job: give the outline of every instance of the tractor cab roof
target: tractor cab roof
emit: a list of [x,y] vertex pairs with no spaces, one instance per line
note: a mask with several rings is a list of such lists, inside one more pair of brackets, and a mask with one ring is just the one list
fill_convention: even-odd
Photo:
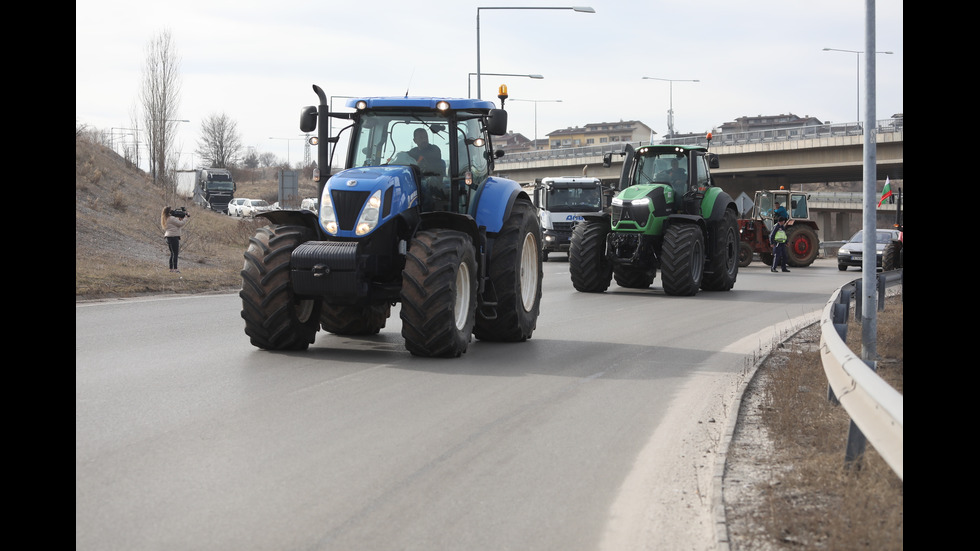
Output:
[[690,151],[708,151],[707,147],[692,145],[680,145],[661,144],[657,145],[648,145],[637,148],[637,155],[648,155],[668,153],[672,152],[683,154]]
[[488,110],[495,109],[496,105],[490,101],[478,99],[462,98],[424,97],[406,97],[374,97],[352,98],[347,101],[346,106],[350,108],[361,109],[420,109],[443,110]]

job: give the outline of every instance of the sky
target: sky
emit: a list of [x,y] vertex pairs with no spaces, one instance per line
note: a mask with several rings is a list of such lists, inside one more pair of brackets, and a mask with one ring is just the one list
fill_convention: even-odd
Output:
[[[814,117],[824,122],[850,122],[864,118],[865,54],[866,37],[868,0],[576,0],[572,2],[525,0],[338,1],[278,0],[274,2],[251,0],[76,0],[76,124],[120,134],[132,126],[148,44],[168,31],[180,65],[180,120],[176,144],[182,169],[200,165],[194,154],[205,117],[222,114],[235,121],[244,146],[296,163],[303,159],[303,137],[298,128],[301,108],[319,103],[311,85],[318,84],[341,110],[346,96],[476,96],[478,15],[482,98],[497,103],[497,85],[508,85],[509,129],[530,139],[546,137],[551,131],[593,123],[639,120],[660,135],[667,133],[667,112],[672,106],[676,132],[705,132],[742,116],[789,114]],[[876,53],[876,69],[875,119],[885,119],[903,111],[903,0],[879,0],[874,4]],[[581,13],[568,9],[477,9],[590,6],[596,13]],[[543,75],[543,79],[495,76],[490,74]]]

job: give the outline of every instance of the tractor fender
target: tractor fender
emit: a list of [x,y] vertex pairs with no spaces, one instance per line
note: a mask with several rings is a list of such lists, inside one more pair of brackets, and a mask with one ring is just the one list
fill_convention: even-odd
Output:
[[[433,211],[420,214],[419,225],[417,231],[432,229],[449,229],[461,232],[469,236],[472,240],[477,251],[481,251],[484,238],[474,219],[469,215],[454,213],[446,211]],[[482,263],[482,257],[478,254],[477,260]]]
[[685,224],[690,224],[695,225],[699,228],[706,239],[708,238],[708,233],[706,221],[701,216],[686,214],[670,214],[664,222],[663,228],[666,232],[666,228],[672,225]]
[[475,220],[478,227],[485,227],[488,233],[493,234],[499,232],[505,222],[509,217],[515,201],[522,197],[530,202],[530,198],[517,182],[509,179],[494,177],[488,177],[477,191],[470,212],[475,214]]
[[726,209],[733,209],[737,215],[738,210],[735,201],[725,192],[718,188],[709,188],[701,204],[703,217],[711,222],[721,221],[724,217]]
[[257,214],[254,218],[264,218],[276,225],[289,226],[298,226],[310,228],[318,234],[320,233],[317,215],[309,211],[299,210],[274,210]]

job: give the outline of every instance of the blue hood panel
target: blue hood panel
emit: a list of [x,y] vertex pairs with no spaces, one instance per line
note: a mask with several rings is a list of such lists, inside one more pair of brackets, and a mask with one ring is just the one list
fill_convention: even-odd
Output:
[[[344,170],[330,177],[323,189],[323,195],[330,194],[330,201],[340,225],[340,230],[335,236],[358,239],[366,236],[355,236],[354,227],[368,198],[376,191],[381,191],[381,217],[375,230],[403,211],[418,205],[418,190],[412,170],[408,167],[400,165],[391,166],[361,167]],[[327,202],[322,195],[320,199],[321,211]]]

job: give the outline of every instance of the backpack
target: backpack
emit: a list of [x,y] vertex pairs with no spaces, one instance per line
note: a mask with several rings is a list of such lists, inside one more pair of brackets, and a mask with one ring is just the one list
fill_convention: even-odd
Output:
[[786,232],[782,229],[778,229],[775,234],[774,239],[775,243],[785,243],[787,240],[787,236]]

